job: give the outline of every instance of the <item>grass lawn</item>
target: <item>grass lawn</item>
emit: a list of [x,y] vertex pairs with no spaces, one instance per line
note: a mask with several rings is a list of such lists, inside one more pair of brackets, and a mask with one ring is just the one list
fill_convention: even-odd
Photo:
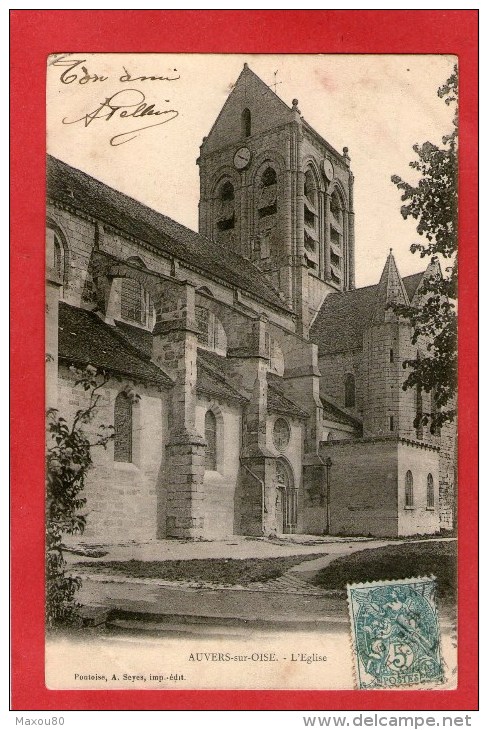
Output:
[[336,560],[315,574],[311,581],[315,585],[331,589],[345,589],[347,583],[362,582],[428,576],[433,575],[437,578],[439,595],[453,599],[456,594],[456,576],[457,572],[456,559],[457,542],[427,542],[393,545],[386,547],[364,550]]
[[300,555],[274,558],[238,559],[208,559],[149,561],[132,560],[126,561],[102,561],[78,563],[73,567],[92,572],[139,578],[158,578],[166,580],[186,580],[229,585],[247,585],[257,582],[265,582],[279,577],[294,566],[305,561],[323,557],[326,553]]

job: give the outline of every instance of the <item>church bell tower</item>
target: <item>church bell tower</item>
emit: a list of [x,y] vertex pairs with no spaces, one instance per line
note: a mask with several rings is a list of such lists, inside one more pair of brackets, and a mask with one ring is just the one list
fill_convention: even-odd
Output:
[[198,162],[200,169],[199,231],[231,248],[255,263],[281,294],[285,303],[298,315],[298,331],[307,337],[309,328],[328,293],[354,289],[354,236],[353,181],[347,148],[340,154],[306,123],[301,115],[296,98],[288,107],[246,64],[208,135],[203,141]]

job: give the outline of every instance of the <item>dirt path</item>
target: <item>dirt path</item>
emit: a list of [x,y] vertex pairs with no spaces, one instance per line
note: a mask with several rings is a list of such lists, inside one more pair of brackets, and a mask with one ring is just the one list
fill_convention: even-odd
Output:
[[295,576],[298,574],[305,580],[309,580],[320,570],[326,568],[329,564],[338,559],[359,551],[385,547],[389,545],[405,544],[431,542],[437,542],[452,541],[457,538],[434,538],[422,540],[416,539],[411,540],[407,539],[400,541],[385,540],[379,541],[371,540],[363,542],[352,542],[332,543],[328,545],[328,554],[316,559],[300,563],[296,565],[286,572],[283,576]]

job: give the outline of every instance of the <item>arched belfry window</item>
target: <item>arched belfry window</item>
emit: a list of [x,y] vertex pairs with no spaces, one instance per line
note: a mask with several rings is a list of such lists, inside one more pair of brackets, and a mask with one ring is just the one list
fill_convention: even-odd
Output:
[[146,326],[148,320],[149,306],[149,296],[140,283],[132,279],[124,278],[121,284],[121,318],[141,325]]
[[344,262],[344,210],[342,202],[337,190],[334,190],[330,198],[330,211],[329,230],[330,252],[330,262],[331,266],[330,277],[337,284],[342,284],[343,280]]
[[317,214],[317,188],[315,179],[311,168],[306,170],[304,184],[304,192],[306,209],[306,222],[313,225],[315,224],[315,218]]
[[215,414],[210,410],[208,410],[205,415],[205,439],[207,443],[205,454],[205,469],[208,471],[217,471],[217,422]]
[[318,195],[316,179],[311,169],[309,168],[305,171],[304,188],[303,210],[304,216],[304,235],[305,257],[308,267],[315,273],[318,269],[318,244],[319,240],[318,225]]
[[345,407],[350,408],[354,408],[356,403],[355,384],[355,379],[353,374],[347,374],[345,378]]
[[331,196],[330,207],[331,215],[335,218],[336,222],[342,225],[342,219],[341,221],[343,207],[341,201],[339,194],[335,190]]
[[132,401],[125,392],[120,392],[115,399],[114,416],[114,461],[132,463],[132,454],[133,406]]
[[224,231],[232,229],[235,227],[235,194],[234,187],[231,182],[228,180],[222,183],[218,191],[217,229],[220,231]]
[[434,482],[433,477],[430,472],[427,477],[427,484],[426,505],[427,509],[434,509],[435,505],[434,486]]
[[260,180],[258,199],[258,217],[261,219],[276,214],[277,210],[277,177],[275,169],[269,166],[263,173]]
[[241,116],[242,136],[247,137],[251,136],[251,113],[249,109],[245,108],[242,112]]
[[413,480],[413,476],[412,473],[409,469],[405,476],[405,507],[413,507],[414,505]]
[[269,165],[257,176],[254,192],[254,237],[251,243],[252,257],[256,262],[267,261],[276,253],[277,204],[278,186],[277,174],[275,168]]

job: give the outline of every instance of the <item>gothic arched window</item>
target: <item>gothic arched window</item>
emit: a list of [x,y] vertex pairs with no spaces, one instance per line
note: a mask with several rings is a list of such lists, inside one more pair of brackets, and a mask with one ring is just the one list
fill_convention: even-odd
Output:
[[355,408],[355,379],[353,374],[347,374],[345,378],[345,407],[350,408]]
[[234,202],[235,198],[235,194],[234,187],[231,182],[227,180],[221,184],[218,193],[217,227],[219,231],[223,231],[235,228],[235,206]]
[[216,471],[217,467],[217,422],[215,414],[210,410],[208,410],[205,415],[205,439],[207,443],[205,454],[205,469],[208,471]]
[[405,476],[405,507],[413,507],[414,505],[413,480],[412,471],[408,470]]
[[121,315],[122,319],[137,323],[145,326],[148,320],[149,298],[147,293],[138,281],[127,278],[123,278],[121,286]]
[[46,233],[46,244],[47,268],[51,270],[61,282],[65,283],[66,269],[66,250],[60,236],[51,228],[47,228]]
[[241,116],[242,134],[243,137],[247,137],[251,136],[251,111],[246,107],[243,111]]
[[434,486],[434,482],[433,477],[430,472],[427,477],[427,486],[426,501],[426,505],[427,509],[434,509],[435,505]]
[[132,402],[125,392],[120,392],[115,399],[114,416],[114,461],[132,463],[132,435],[133,423]]
[[53,249],[54,253],[53,257],[54,269],[57,275],[61,277],[63,269],[63,253],[61,244],[57,236],[54,235]]
[[225,354],[227,345],[227,337],[223,325],[215,314],[203,306],[195,305],[195,317],[198,330],[197,339],[199,345],[205,348]]
[[262,176],[261,180],[263,187],[268,187],[276,184],[277,180],[276,171],[271,167],[267,167]]
[[276,419],[273,430],[273,441],[276,448],[280,451],[284,451],[287,447],[290,441],[290,428],[288,422],[283,418],[281,417]]

